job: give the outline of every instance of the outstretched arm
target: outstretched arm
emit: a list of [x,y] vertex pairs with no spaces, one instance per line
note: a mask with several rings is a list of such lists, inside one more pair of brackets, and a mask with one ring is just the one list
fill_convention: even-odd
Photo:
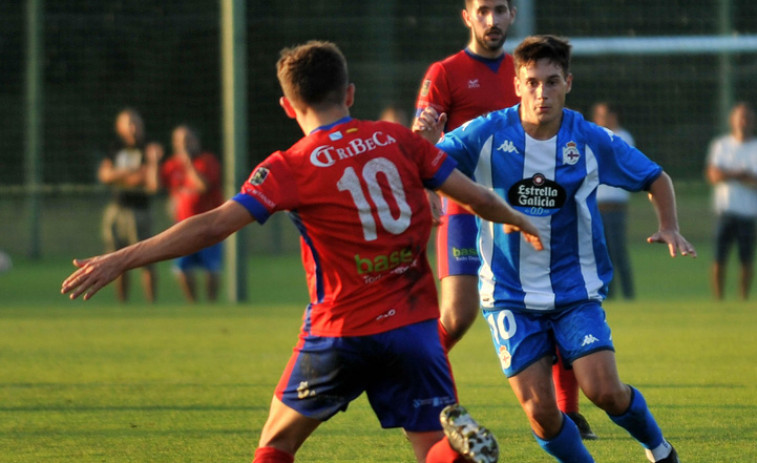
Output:
[[696,249],[680,234],[678,222],[675,195],[671,178],[664,171],[651,185],[649,191],[649,198],[655,209],[658,220],[658,231],[646,239],[648,243],[660,243],[667,244],[671,257],[675,257],[679,253],[684,256],[689,255],[696,258]]
[[235,201],[230,200],[217,208],[202,214],[194,216],[178,223],[158,235],[109,254],[83,259],[74,259],[74,265],[79,268],[62,283],[61,294],[69,294],[73,300],[84,293],[84,300],[88,300],[103,287],[128,270],[156,262],[189,254],[221,241],[254,220],[247,210]]
[[459,171],[455,169],[445,182],[440,186],[439,191],[473,213],[488,221],[505,224],[505,233],[520,231],[525,239],[537,250],[542,250],[543,246],[538,231],[525,215],[511,208],[505,201],[492,191],[474,182]]

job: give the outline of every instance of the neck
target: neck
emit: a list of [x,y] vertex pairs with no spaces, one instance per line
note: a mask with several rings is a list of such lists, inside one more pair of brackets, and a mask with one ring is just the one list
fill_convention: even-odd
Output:
[[546,123],[528,121],[524,119],[521,112],[521,123],[525,133],[534,139],[539,140],[547,140],[555,136],[559,131],[562,121],[562,116],[553,121]]
[[473,53],[484,58],[490,59],[494,59],[502,56],[505,52],[503,48],[492,50],[485,48],[479,44],[477,40],[472,39],[469,43],[467,48]]
[[742,142],[746,141],[752,138],[752,134],[744,131],[737,131],[732,133],[733,136],[737,141]]
[[303,112],[297,112],[297,121],[305,135],[309,134],[314,130],[320,127],[331,124],[341,119],[350,115],[347,107],[343,106],[334,106],[322,111],[320,111],[310,108]]

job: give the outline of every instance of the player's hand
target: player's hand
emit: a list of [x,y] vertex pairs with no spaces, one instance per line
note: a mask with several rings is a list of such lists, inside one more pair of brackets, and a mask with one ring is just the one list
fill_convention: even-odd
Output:
[[681,256],[697,257],[696,251],[693,245],[688,242],[679,232],[668,230],[658,230],[657,232],[647,238],[647,243],[659,243],[668,245],[669,252],[671,257],[676,257],[679,252]]
[[145,156],[148,162],[152,164],[158,164],[164,156],[164,150],[161,144],[154,142],[148,144],[145,148]]
[[69,298],[73,300],[84,294],[83,300],[88,300],[96,294],[99,290],[122,274],[123,270],[118,261],[109,254],[107,255],[99,256],[86,259],[74,259],[73,264],[79,269],[74,272],[62,283],[61,290],[62,294],[69,294]]
[[507,234],[515,232],[520,232],[522,236],[535,250],[540,251],[544,249],[543,243],[537,229],[525,216],[521,216],[518,224],[503,224],[504,232]]
[[438,142],[441,137],[442,133],[447,121],[447,114],[443,113],[439,114],[437,110],[430,106],[424,109],[421,113],[414,121],[412,127],[413,131],[419,134],[432,143]]

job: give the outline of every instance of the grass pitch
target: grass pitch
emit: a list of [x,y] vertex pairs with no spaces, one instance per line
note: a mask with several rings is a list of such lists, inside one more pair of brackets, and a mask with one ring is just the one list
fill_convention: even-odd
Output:
[[[89,302],[71,302],[56,292],[71,268],[66,261],[18,262],[14,270],[0,276],[0,462],[250,462],[275,384],[294,345],[306,299],[303,276],[296,256],[254,259],[250,267],[250,303],[237,307],[229,304],[185,306],[165,264],[161,268],[159,304],[151,306],[140,303],[140,287],[133,287],[133,303],[117,305],[110,287]],[[639,298],[635,302],[610,301],[605,304],[616,344],[621,377],[643,391],[666,436],[673,442],[684,462],[757,462],[757,335],[757,308],[754,303],[712,303],[707,280],[709,261],[706,248],[700,246],[701,258],[687,261],[669,259],[662,248],[640,245],[633,248]],[[503,462],[552,462],[533,441],[525,418],[500,371],[485,323],[480,319],[451,355],[461,401],[499,437]],[[413,462],[412,451],[398,430],[382,430],[362,396],[349,409],[318,429],[298,453],[298,461]],[[598,462],[645,462],[639,446],[595,407],[582,398],[582,409],[601,439],[587,444]]]

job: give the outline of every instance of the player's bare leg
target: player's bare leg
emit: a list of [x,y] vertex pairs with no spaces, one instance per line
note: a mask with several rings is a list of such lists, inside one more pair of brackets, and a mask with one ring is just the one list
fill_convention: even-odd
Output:
[[142,269],[142,282],[144,290],[145,297],[148,302],[152,304],[155,300],[156,294],[156,273],[153,267],[147,267]]
[[535,434],[541,438],[548,439],[558,434],[562,426],[563,416],[557,405],[552,380],[552,361],[551,356],[546,356],[534,363],[518,374],[509,378],[509,382],[528,419]]
[[625,412],[630,405],[631,395],[630,387],[621,382],[617,370],[614,352],[607,350],[597,352],[578,359],[573,362],[574,372],[584,393],[595,405],[612,415],[619,415]]
[[416,432],[405,431],[405,434],[408,440],[411,444],[417,461],[420,463],[426,462],[426,457],[430,449],[438,442],[444,438],[444,435],[442,431]]
[[187,300],[192,303],[196,302],[196,288],[195,279],[193,274],[185,271],[177,273],[177,278],[179,282],[181,288]]
[[726,266],[716,262],[712,266],[712,284],[714,295],[717,300],[722,300],[724,297],[724,293],[725,269]]
[[272,400],[268,418],[261,432],[259,443],[259,449],[266,448],[272,448],[284,452],[293,456],[310,435],[322,422],[305,416],[281,402],[276,396]]
[[552,356],[548,355],[538,360],[516,375],[509,378],[509,382],[529,421],[533,432],[539,445],[548,453],[560,461],[572,461],[584,463],[589,463],[594,461],[582,441],[579,431],[574,422],[560,411],[558,407],[552,382]]
[[621,382],[617,370],[614,352],[607,350],[593,353],[573,361],[573,367],[580,385],[585,394],[592,402],[605,411],[614,422],[628,431],[646,450],[647,457],[650,461],[670,463],[678,463],[678,458],[675,450],[663,437],[662,432],[651,413],[641,392]]
[[441,341],[448,352],[463,336],[474,322],[479,313],[478,277],[474,275],[455,275],[446,277],[441,280],[440,315],[440,321],[446,332],[447,338]]

